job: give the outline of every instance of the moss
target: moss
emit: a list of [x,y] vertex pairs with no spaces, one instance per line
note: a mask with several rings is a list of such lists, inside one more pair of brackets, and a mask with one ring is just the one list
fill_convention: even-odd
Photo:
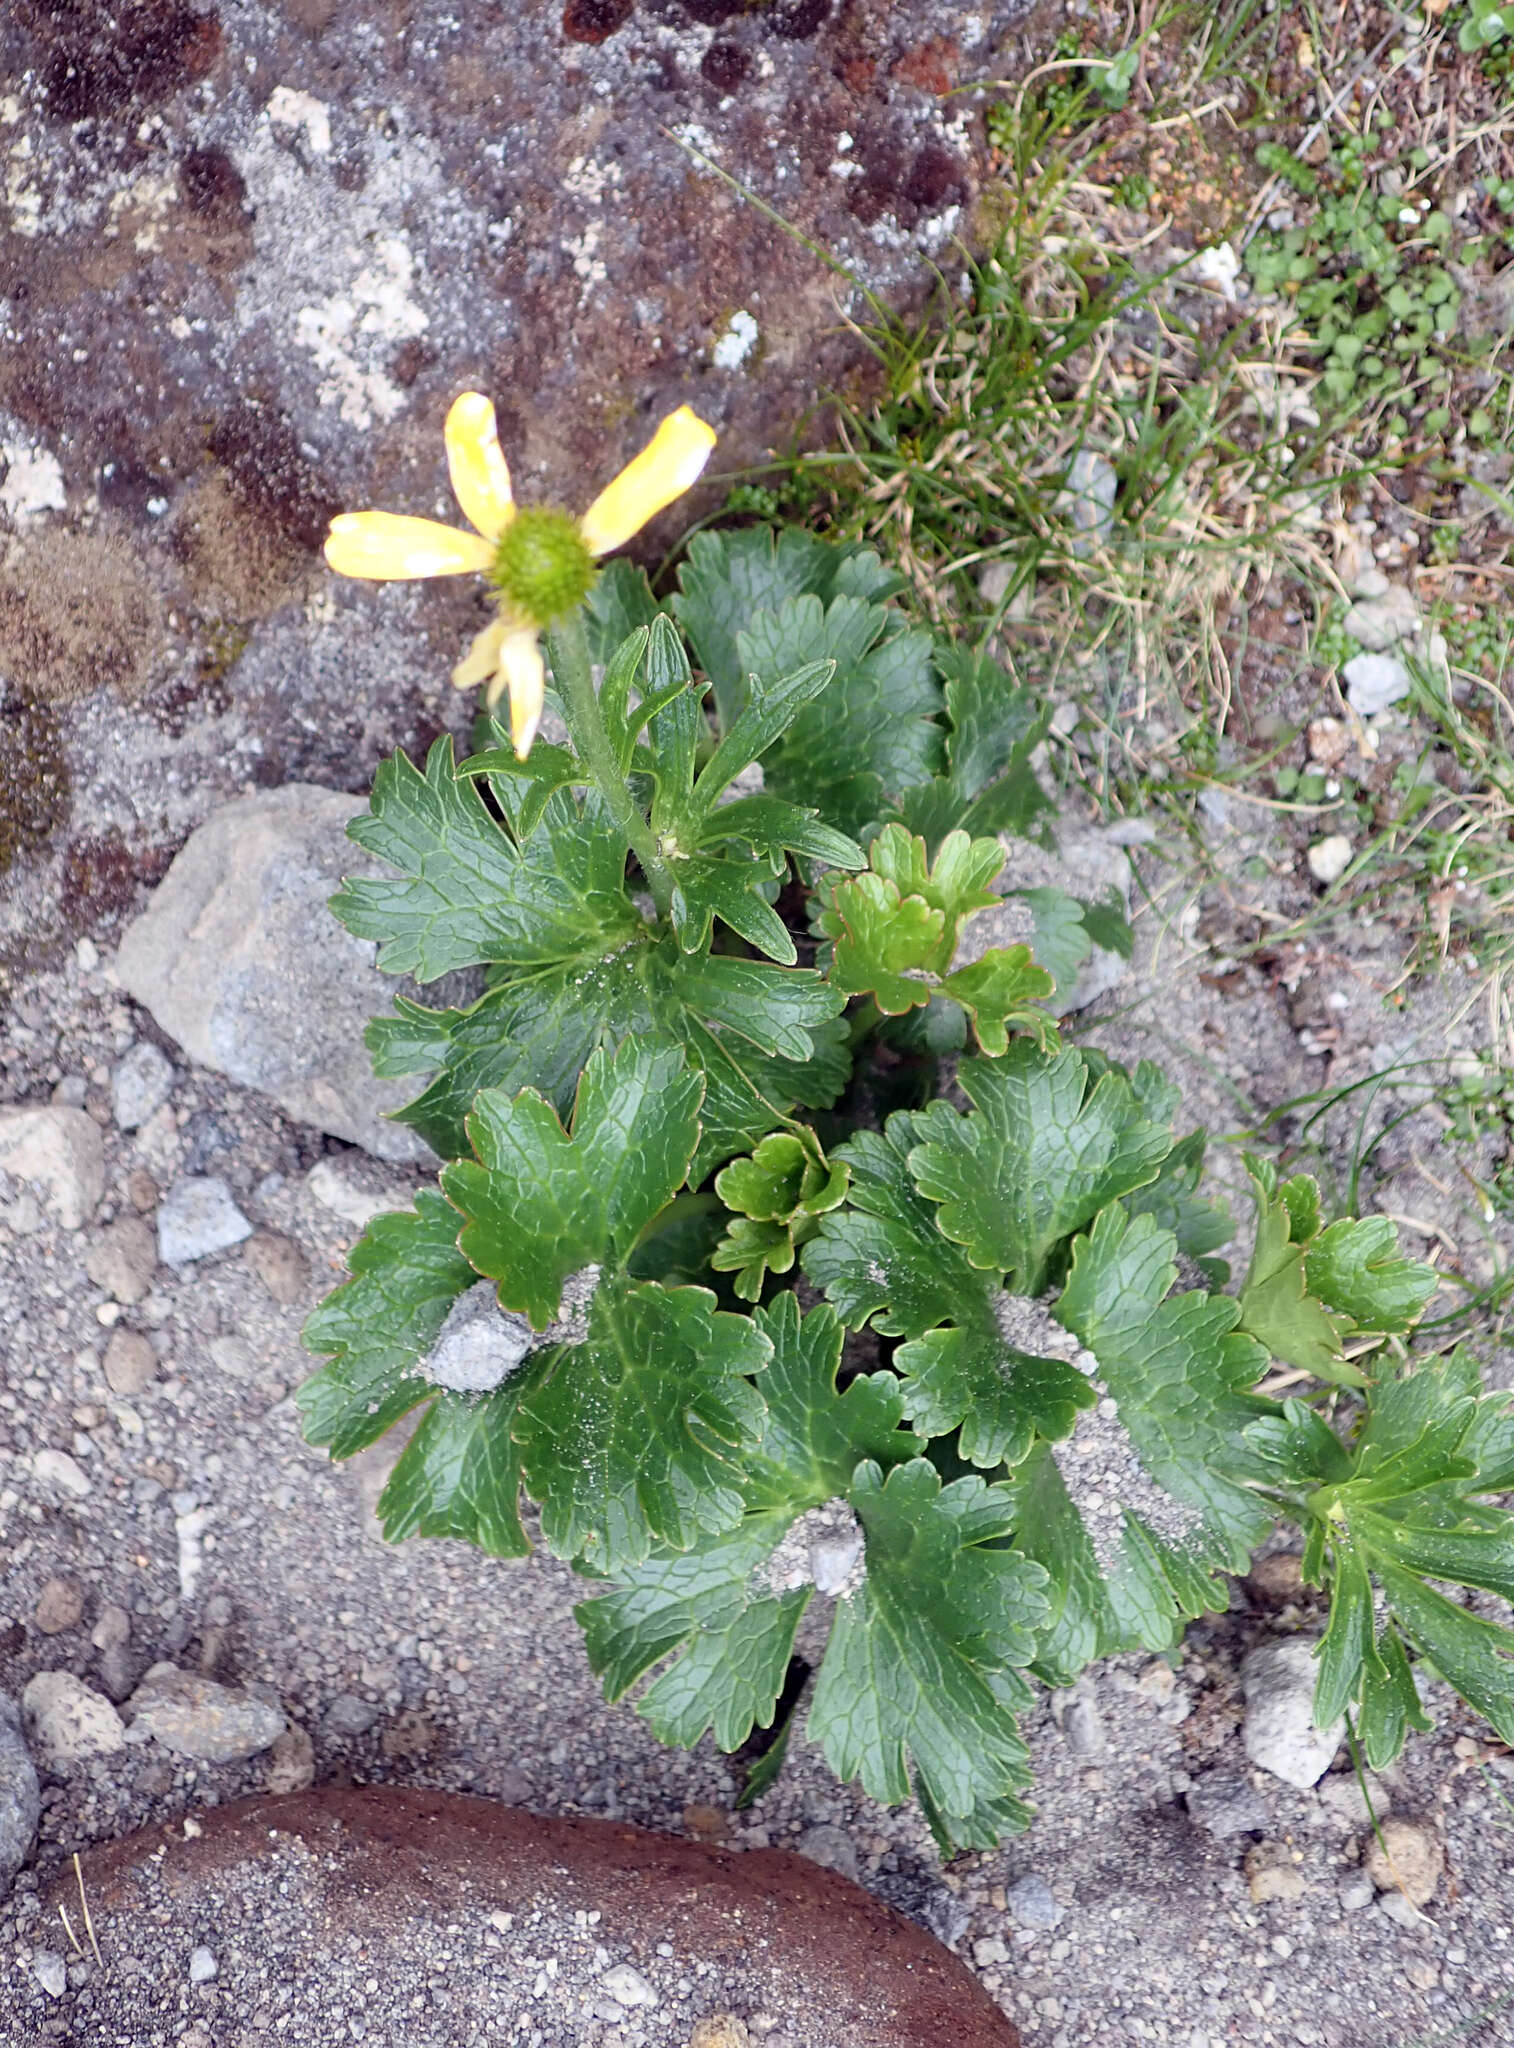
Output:
[[29,852],[42,844],[67,816],[70,784],[56,719],[50,709],[26,690],[11,688],[0,695],[0,874],[7,870],[18,853]]

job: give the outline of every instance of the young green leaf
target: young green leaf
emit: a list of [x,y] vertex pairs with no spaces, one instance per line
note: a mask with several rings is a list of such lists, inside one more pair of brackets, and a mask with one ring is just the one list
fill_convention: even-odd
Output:
[[765,1137],[750,1158],[734,1161],[717,1177],[716,1188],[722,1201],[737,1214],[710,1259],[715,1270],[735,1273],[734,1289],[743,1299],[760,1300],[765,1274],[790,1271],[797,1246],[814,1234],[816,1217],[838,1206],[845,1196],[850,1172],[844,1164],[827,1161],[813,1132],[786,1130]]
[[386,1540],[396,1543],[413,1535],[462,1539],[495,1556],[522,1557],[531,1549],[520,1518],[521,1464],[511,1432],[523,1382],[515,1378],[482,1397],[445,1391],[437,1397],[398,1460],[378,1501],[378,1514]]
[[600,1050],[590,1057],[579,1084],[570,1138],[552,1106],[531,1090],[510,1098],[495,1089],[479,1095],[467,1125],[478,1159],[450,1162],[442,1171],[443,1188],[465,1220],[459,1242],[476,1269],[499,1283],[500,1301],[543,1329],[558,1315],[564,1281],[585,1267],[621,1268],[641,1232],[683,1182],[696,1146],[703,1079],[676,1048],[629,1038],[612,1058]]
[[942,1101],[933,1104],[917,1121],[922,1141],[912,1153],[909,1167],[922,1193],[941,1205],[938,1219],[944,1234],[965,1247],[973,1265],[1010,1272],[1017,1292],[1041,1293],[1059,1247],[1110,1202],[1153,1180],[1173,1141],[1167,1124],[1146,1118],[1127,1078],[1111,1068],[1095,1079],[1076,1049],[1050,1057],[1020,1040],[999,1061],[968,1061],[958,1073],[975,1113],[964,1117]]
[[[796,596],[828,590],[840,564],[841,552],[794,528],[777,532],[761,526],[695,535],[680,573],[680,592],[671,607],[715,689],[722,730],[729,730],[745,704],[750,666],[738,648],[738,636],[752,618]],[[800,665],[788,662],[774,673]]]

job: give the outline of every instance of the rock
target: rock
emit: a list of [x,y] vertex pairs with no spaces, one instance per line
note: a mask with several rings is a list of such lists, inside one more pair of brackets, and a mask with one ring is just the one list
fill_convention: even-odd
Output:
[[825,1823],[810,1826],[802,1831],[795,1844],[797,1852],[812,1862],[836,1871],[855,1882],[859,1881],[860,1873],[856,1846],[850,1834],[843,1828],[834,1824]]
[[70,1454],[51,1448],[44,1448],[35,1453],[32,1460],[33,1471],[39,1481],[58,1493],[81,1499],[88,1496],[91,1491],[91,1481],[77,1461]]
[[77,1231],[87,1222],[103,1197],[105,1181],[103,1144],[98,1126],[84,1110],[63,1105],[0,1108],[0,1174],[32,1185],[65,1231]]
[[628,2008],[649,2007],[657,2005],[657,1993],[644,1975],[629,1964],[622,1963],[613,1966],[601,1974],[599,1981],[615,2004]]
[[117,1065],[112,1076],[112,1109],[115,1122],[121,1130],[132,1131],[145,1124],[170,1097],[176,1079],[173,1065],[159,1047],[148,1040],[137,1040]]
[[1345,631],[1370,651],[1379,652],[1404,639],[1413,637],[1419,631],[1420,617],[1417,605],[1409,591],[1401,586],[1391,586],[1379,595],[1360,598],[1349,607],[1342,621]]
[[103,1689],[113,1701],[120,1702],[129,1696],[133,1683],[133,1668],[129,1651],[131,1628],[129,1613],[120,1605],[108,1604],[101,1608],[90,1641],[99,1654],[98,1670]]
[[382,1710],[377,1704],[350,1693],[343,1693],[333,1700],[323,1719],[323,1729],[331,1736],[343,1738],[357,1738],[367,1734],[382,1717]]
[[1264,1840],[1248,1851],[1244,1864],[1251,1900],[1257,1904],[1292,1901],[1301,1897],[1307,1888],[1304,1876],[1294,1862],[1292,1853],[1286,1844]]
[[[1307,733],[1307,745],[1310,759],[1328,771],[1336,769],[1350,752],[1354,742],[1351,730],[1344,722],[1331,716],[1323,716],[1309,722]],[[1349,675],[1350,664],[1346,664]]]
[[60,1576],[51,1578],[42,1587],[34,1613],[35,1624],[41,1633],[50,1636],[62,1634],[78,1626],[84,1614],[84,1593],[76,1580]]
[[491,1391],[519,1367],[536,1340],[528,1320],[501,1308],[494,1283],[485,1279],[468,1289],[455,1300],[428,1355],[422,1360],[418,1369],[435,1385],[466,1393]]
[[121,1717],[111,1703],[68,1671],[44,1671],[34,1674],[22,1694],[22,1706],[33,1740],[50,1766],[111,1754],[124,1747],[125,1731]]
[[1065,1714],[1064,1731],[1070,1749],[1076,1756],[1094,1758],[1107,1754],[1108,1742],[1104,1721],[1096,1700],[1088,1693],[1073,1700]]
[[127,1399],[140,1395],[158,1376],[158,1358],[150,1341],[143,1333],[117,1327],[108,1341],[103,1362],[104,1377],[112,1392]]
[[245,1241],[254,1228],[237,1206],[225,1181],[217,1176],[183,1178],[170,1187],[158,1211],[158,1253],[164,1265],[183,1266]]
[[65,1961],[62,1955],[54,1951],[40,1949],[34,1951],[32,1957],[32,1972],[37,1982],[48,1995],[56,1999],[64,1996],[67,1989],[67,1977]]
[[273,1745],[287,1725],[282,1711],[244,1692],[182,1670],[170,1664],[157,1664],[150,1669],[128,1703],[134,1736],[148,1735],[173,1752],[203,1761],[223,1763],[243,1760]]
[[316,1162],[306,1177],[306,1185],[320,1204],[359,1230],[364,1229],[377,1215],[411,1206],[414,1185],[385,1179],[356,1161],[328,1157]]
[[270,1295],[278,1302],[288,1305],[298,1301],[309,1284],[309,1269],[303,1253],[290,1239],[273,1233],[257,1232],[244,1244],[243,1256],[255,1271]]
[[1364,653],[1348,659],[1343,668],[1348,702],[1361,718],[1369,718],[1377,715],[1409,694],[1410,678],[1404,663],[1395,656],[1378,653]]
[[212,1950],[201,1944],[192,1949],[188,1961],[188,1977],[191,1984],[201,1984],[211,1981],[217,1974],[217,1960]]
[[1271,1816],[1266,1803],[1249,1781],[1239,1775],[1221,1771],[1211,1771],[1193,1782],[1185,1795],[1189,1817],[1195,1826],[1220,1839],[1251,1832],[1264,1832],[1270,1823]]
[[1372,1828],[1374,1813],[1379,1824],[1391,1810],[1392,1800],[1387,1786],[1375,1775],[1367,1773],[1367,1792],[1370,1796],[1371,1808],[1354,1771],[1327,1776],[1318,1783],[1316,1794],[1325,1820],[1338,1824],[1342,1835]]
[[1307,851],[1307,863],[1311,873],[1317,881],[1327,886],[1339,880],[1351,863],[1353,848],[1351,840],[1345,834],[1338,833],[1327,836],[1312,844]]
[[1342,1881],[1339,1886],[1337,1894],[1342,1911],[1350,1913],[1360,1911],[1371,1905],[1376,1894],[1370,1880],[1358,1873]]
[[745,2022],[734,2014],[721,2013],[704,2016],[697,2021],[689,2037],[688,2048],[752,2048],[752,2036]]
[[1108,541],[1113,527],[1113,510],[1118,490],[1118,478],[1114,468],[1102,453],[1080,446],[1074,454],[1068,469],[1065,486],[1058,494],[1054,509],[1072,524],[1076,536],[1072,543],[1075,554],[1088,554],[1094,545],[1102,545]]
[[973,1960],[976,1967],[986,1969],[1002,1965],[1010,1961],[1010,1953],[1004,1941],[996,1936],[974,1940],[972,1947]]
[[1394,1816],[1383,1820],[1379,1832],[1368,1842],[1363,1859],[1363,1870],[1379,1890],[1399,1892],[1416,1908],[1424,1906],[1434,1895],[1445,1867],[1444,1850],[1435,1829],[1426,1821]]
[[1006,1909],[1016,1924],[1026,1929],[1043,1930],[1054,1928],[1064,1916],[1064,1908],[1059,1904],[1045,1880],[1033,1873],[1018,1879],[1006,1889]]
[[265,1782],[269,1793],[280,1795],[303,1791],[313,1783],[315,1774],[313,1741],[307,1730],[291,1722],[272,1745],[269,1766]]
[[120,1217],[105,1230],[86,1256],[85,1265],[89,1276],[119,1302],[130,1305],[140,1302],[149,1291],[157,1262],[157,1248],[153,1230],[139,1215],[129,1214]]
[[1254,1561],[1245,1583],[1252,1596],[1265,1604],[1281,1606],[1300,1600],[1304,1592],[1301,1557],[1295,1553],[1279,1552]]
[[31,1851],[40,1815],[40,1794],[37,1775],[21,1731],[20,1711],[8,1695],[0,1692],[0,1901]]
[[361,1032],[370,1017],[390,1010],[396,982],[376,969],[374,944],[351,937],[331,914],[327,902],[346,877],[370,877],[384,870],[346,837],[346,825],[364,806],[360,798],[295,782],[236,800],[213,813],[187,840],[144,913],[124,935],[116,962],[119,981],[193,1059],[267,1095],[293,1118],[393,1161],[425,1158],[428,1151],[409,1130],[384,1118],[416,1094],[416,1080],[380,1081],[374,1076]]
[[1339,1749],[1345,1725],[1340,1719],[1321,1731],[1313,1723],[1313,1698],[1317,1668],[1311,1639],[1296,1637],[1266,1640],[1249,1652],[1241,1668],[1246,1702],[1243,1739],[1247,1755],[1256,1765],[1299,1789],[1310,1789],[1325,1774]]

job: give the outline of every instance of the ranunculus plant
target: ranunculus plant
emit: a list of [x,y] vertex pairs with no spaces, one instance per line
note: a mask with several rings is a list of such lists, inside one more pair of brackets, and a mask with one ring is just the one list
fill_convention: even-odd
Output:
[[[449,1009],[403,999],[367,1033],[378,1072],[423,1077],[403,1117],[442,1158],[436,1187],[370,1225],[305,1338],[327,1360],[299,1397],[309,1439],[346,1458],[423,1408],[379,1503],[387,1536],[448,1535],[511,1558],[538,1540],[589,1582],[579,1612],[593,1669],[668,1742],[736,1747],[772,1728],[765,1783],[788,1730],[775,1724],[801,1616],[823,1605],[829,1645],[801,1712],[836,1771],[889,1803],[916,1793],[943,1848],[987,1845],[1026,1820],[1027,1755],[1016,1725],[1035,1680],[1066,1685],[1092,1657],[1173,1645],[1282,1514],[1304,1529],[1306,1577],[1334,1594],[1320,1658],[1319,1718],[1352,1713],[1369,1761],[1384,1765],[1423,1718],[1414,1664],[1429,1664],[1514,1741],[1513,1635],[1454,1589],[1514,1595],[1514,1520],[1492,1498],[1514,1486],[1514,1416],[1465,1355],[1413,1358],[1405,1342],[1435,1278],[1400,1256],[1386,1219],[1325,1221],[1314,1183],[1254,1160],[1256,1251],[1237,1288],[1213,1256],[1231,1224],[1202,1188],[1203,1135],[1175,1136],[1178,1092],[1148,1063],[1129,1071],[1059,1037],[1057,1000],[1094,944],[1130,943],[1117,907],[1017,883],[1016,845],[1046,835],[1052,810],[1031,766],[1046,714],[995,662],[910,623],[894,603],[899,580],[865,548],[759,527],[698,536],[666,601],[626,562],[599,564],[699,475],[714,436],[684,408],[580,518],[514,504],[488,401],[469,393],[448,417],[450,471],[473,534],[380,512],[343,515],[328,543],[334,569],[373,578],[478,572],[498,604],[455,679],[489,687],[479,750],[387,761],[352,836],[393,875],[348,882],[332,906],[390,970],[429,983],[458,969],[482,970],[477,1000]],[[1282,1403],[1256,1391],[1278,1361],[1304,1376]],[[561,713],[567,743],[536,739],[545,702]],[[1175,1292],[1180,1257],[1206,1284]],[[507,689],[510,733],[491,719]]]

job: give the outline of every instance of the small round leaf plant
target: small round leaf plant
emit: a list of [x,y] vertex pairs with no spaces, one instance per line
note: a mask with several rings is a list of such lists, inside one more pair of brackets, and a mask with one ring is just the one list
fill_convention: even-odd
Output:
[[[1514,1741],[1514,1640],[1484,1596],[1514,1597],[1514,1415],[1465,1353],[1412,1356],[1406,1342],[1434,1276],[1400,1256],[1388,1220],[1325,1219],[1314,1182],[1251,1160],[1257,1223],[1252,1264],[1236,1286],[1214,1255],[1232,1226],[1202,1187],[1204,1134],[1174,1135],[1179,1092],[1148,1062],[1131,1071],[1059,1035],[1058,1014],[1093,946],[1130,948],[1120,908],[1016,880],[1054,813],[1032,767],[1049,711],[990,658],[911,623],[893,602],[900,582],[869,550],[760,526],[697,535],[668,599],[613,551],[696,480],[715,438],[685,407],[581,517],[515,505],[487,399],[465,394],[446,423],[451,476],[473,534],[373,511],[338,518],[327,548],[334,569],[374,578],[480,573],[497,607],[454,679],[488,686],[474,753],[386,761],[351,836],[392,873],[346,883],[332,907],[390,971],[424,983],[470,969],[477,993],[455,1008],[402,998],[366,1034],[377,1072],[417,1078],[403,1118],[441,1158],[436,1186],[370,1224],[304,1336],[327,1361],[299,1393],[306,1435],[344,1459],[422,1409],[378,1504],[385,1535],[459,1537],[507,1559],[538,1541],[585,1576],[579,1615],[593,1669],[667,1741],[757,1755],[747,1793],[771,1783],[798,1715],[839,1775],[886,1803],[916,1795],[944,1851],[988,1845],[1027,1822],[1028,1756],[1017,1725],[1036,1681],[1065,1686],[1094,1657],[1173,1646],[1283,1514],[1303,1529],[1305,1577],[1333,1595],[1319,1657],[1318,1718],[1348,1714],[1374,1767],[1425,1722],[1419,1681],[1433,1671]],[[1281,1403],[1257,1391],[1277,1363],[1298,1391]],[[819,1672],[799,1685],[794,1639],[806,1614],[806,1653]]]

